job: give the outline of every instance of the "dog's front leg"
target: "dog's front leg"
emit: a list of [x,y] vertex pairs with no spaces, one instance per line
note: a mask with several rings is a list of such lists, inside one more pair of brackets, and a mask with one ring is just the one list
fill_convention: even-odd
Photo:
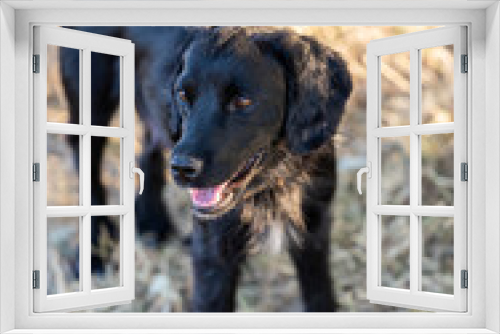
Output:
[[330,235],[332,220],[330,213],[330,208],[332,197],[335,187],[335,178],[328,178],[325,180],[314,181],[302,204],[304,219],[307,231],[304,235],[300,245],[290,243],[290,255],[296,267],[298,279],[300,284],[304,304],[306,312],[336,312],[338,307],[335,295],[332,288],[333,284],[330,272]]
[[152,145],[146,135],[143,152],[140,161],[140,167],[144,172],[145,176],[144,185],[144,193],[136,198],[136,213],[137,227],[139,234],[143,234],[150,233],[154,237],[153,242],[163,242],[175,233],[175,228],[171,219],[167,211],[167,204],[162,199],[162,195],[166,182],[164,172],[166,165],[162,147],[158,144]]
[[240,273],[241,264],[245,260],[248,231],[246,227],[240,223],[239,212],[233,211],[222,217],[212,220],[195,221],[192,239],[192,260],[194,272],[194,285],[191,310],[197,312],[233,312],[236,307],[236,289]]

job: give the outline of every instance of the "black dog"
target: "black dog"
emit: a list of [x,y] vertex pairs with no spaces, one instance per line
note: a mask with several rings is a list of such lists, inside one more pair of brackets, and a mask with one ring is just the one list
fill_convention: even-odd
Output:
[[[166,147],[172,148],[171,172],[176,182],[190,191],[195,221],[192,239],[194,282],[193,310],[226,312],[235,310],[235,291],[242,263],[251,248],[260,247],[267,241],[285,240],[296,267],[306,311],[336,311],[336,305],[329,272],[329,252],[331,221],[329,211],[336,187],[336,161],[332,137],[339,123],[352,88],[350,75],[345,63],[337,53],[313,39],[283,29],[230,27],[220,28],[149,27],[87,27],[80,30],[129,39],[136,44],[136,107],[146,126],[145,148],[140,166],[146,174],[145,194],[137,200],[137,224],[140,232],[153,231],[162,238],[170,233],[171,225],[161,200],[161,189],[165,183],[162,150]],[[91,64],[99,64],[99,68],[92,68],[92,119],[98,120],[98,125],[108,125],[118,100],[117,77],[118,63],[107,55],[96,55]],[[62,76],[71,106],[79,104],[74,97],[75,66],[70,54],[61,53]],[[92,158],[93,177],[98,175],[105,138],[97,138]],[[105,204],[105,192],[97,176],[92,181],[93,204]]]

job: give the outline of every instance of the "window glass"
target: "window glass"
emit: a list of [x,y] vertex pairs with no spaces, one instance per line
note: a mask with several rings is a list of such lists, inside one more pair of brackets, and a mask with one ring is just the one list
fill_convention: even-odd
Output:
[[422,205],[429,205],[454,206],[454,133],[450,134],[421,135],[421,142],[422,172]]
[[[47,121],[61,123],[80,124],[79,110],[80,96],[80,50],[52,45],[47,45],[47,115]],[[65,79],[62,75],[61,67],[67,75],[71,76],[72,80],[68,81],[63,86],[62,83]],[[66,95],[71,95],[73,99],[68,99]],[[73,108],[73,112],[69,111]]]
[[454,49],[453,45],[446,45],[437,47],[424,49],[420,50],[421,58],[421,112],[422,124],[450,122],[454,122],[454,96],[453,92],[454,88]]
[[380,86],[381,92],[381,127],[409,125],[410,105],[410,52],[403,52],[394,54],[384,55],[380,57],[381,67],[381,82]]
[[120,270],[121,266],[120,241],[121,226],[120,222],[121,216],[93,216],[91,220],[92,224],[91,228],[93,241],[92,246],[91,268],[92,272],[92,289],[98,289],[116,287],[120,286]]
[[381,205],[409,205],[410,197],[410,161],[409,157],[410,145],[410,138],[407,136],[402,137],[380,138],[381,154],[381,180],[380,184],[381,188]]
[[91,164],[91,171],[92,181],[91,185],[92,191],[92,205],[119,205],[122,203],[121,198],[121,138],[95,137],[91,137],[91,146],[92,158],[96,160]]
[[454,243],[453,222],[453,218],[449,217],[421,217],[422,231],[422,291],[450,294],[453,294],[454,282],[454,262],[453,249]]
[[381,285],[387,287],[406,289],[410,289],[410,217],[406,216],[380,216],[381,236]]
[[47,219],[47,294],[50,295],[81,291],[80,290],[80,231],[79,227],[80,221],[79,217],[51,217]]
[[52,134],[47,134],[47,206],[76,206],[80,204],[80,180],[79,169],[77,165],[79,160],[80,146],[80,136],[76,135]]
[[120,82],[120,57],[96,52],[91,52],[91,62],[92,66],[91,79],[92,90],[91,99],[91,106],[92,110],[91,125],[120,127],[121,105],[120,96],[121,92]]

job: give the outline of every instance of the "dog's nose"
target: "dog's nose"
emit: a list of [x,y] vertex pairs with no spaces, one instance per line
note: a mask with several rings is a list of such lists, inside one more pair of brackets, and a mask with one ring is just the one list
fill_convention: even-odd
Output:
[[171,159],[171,168],[172,174],[176,179],[184,182],[188,182],[193,181],[196,177],[200,175],[203,167],[203,161],[197,158],[192,157],[187,155],[179,154],[174,154]]

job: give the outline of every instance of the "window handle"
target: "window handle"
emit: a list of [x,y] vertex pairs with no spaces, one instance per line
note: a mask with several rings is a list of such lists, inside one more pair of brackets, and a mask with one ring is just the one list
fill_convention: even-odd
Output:
[[367,178],[371,178],[371,162],[368,162],[367,165],[369,166],[361,168],[357,173],[357,187],[359,194],[362,194],[361,185],[361,178],[364,173],[367,173]]
[[132,160],[129,164],[129,176],[132,180],[134,177],[134,173],[139,175],[140,179],[140,188],[139,192],[140,196],[143,192],[144,188],[144,173],[140,168],[134,167],[134,163]]

